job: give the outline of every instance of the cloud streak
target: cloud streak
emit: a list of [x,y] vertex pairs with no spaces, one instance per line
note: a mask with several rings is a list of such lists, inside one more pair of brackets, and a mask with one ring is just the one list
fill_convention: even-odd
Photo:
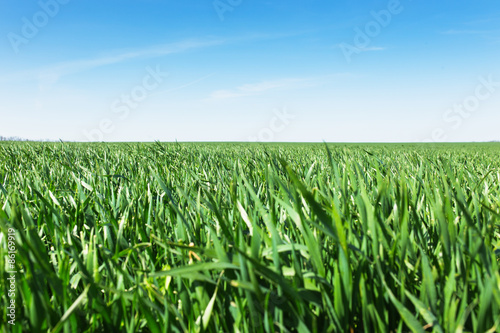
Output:
[[386,47],[380,47],[375,46],[371,47],[359,48],[360,51],[363,52],[381,51],[383,51],[387,49]]
[[47,87],[55,83],[61,78],[68,75],[84,72],[96,68],[116,64],[135,59],[144,58],[151,58],[165,56],[171,54],[186,52],[190,50],[208,47],[223,44],[223,40],[210,40],[206,41],[194,40],[187,40],[187,41],[155,46],[143,49],[129,51],[120,53],[116,52],[108,56],[68,61],[55,64],[45,67],[8,75],[0,78],[0,81],[21,80],[39,80],[39,85],[42,90]]
[[260,95],[272,91],[288,90],[297,89],[316,86],[321,84],[327,82],[329,78],[343,76],[352,76],[348,73],[344,73],[340,74],[336,74],[322,77],[308,78],[287,78],[263,81],[255,83],[244,84],[233,89],[224,89],[213,91],[210,95],[207,101],[221,101],[243,97]]
[[25,81],[38,81],[40,90],[45,90],[50,87],[62,78],[62,77],[87,71],[92,69],[120,63],[135,59],[160,57],[172,54],[186,52],[191,50],[210,47],[227,44],[235,44],[243,42],[278,39],[295,36],[305,32],[296,32],[294,33],[254,34],[245,36],[223,39],[215,37],[212,39],[199,40],[201,39],[189,39],[178,42],[153,46],[141,49],[122,51],[111,51],[105,56],[67,61],[62,62],[43,67],[4,75],[0,77],[0,82]]
[[[356,48],[359,52],[365,52],[382,51],[387,50],[387,47],[377,46],[366,46],[368,47]],[[342,48],[341,44],[336,44],[338,45],[333,46],[333,48],[337,48],[340,49]]]
[[498,31],[490,30],[459,30],[449,29],[451,30],[443,31],[442,34],[450,35],[467,34],[487,34],[498,33]]
[[224,100],[241,97],[258,95],[272,90],[276,90],[291,89],[296,88],[307,83],[307,79],[291,78],[287,78],[285,79],[274,80],[268,81],[264,81],[257,83],[245,84],[230,90],[217,90],[211,93],[209,100],[216,101]]

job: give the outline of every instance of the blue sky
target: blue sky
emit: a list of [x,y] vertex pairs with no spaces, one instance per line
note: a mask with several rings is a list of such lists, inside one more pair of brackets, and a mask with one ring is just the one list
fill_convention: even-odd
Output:
[[189,0],[177,1],[155,0],[44,0],[38,1],[0,0],[0,135],[37,139],[80,141],[308,141],[355,142],[478,141],[500,140],[500,2],[491,0],[396,1],[302,0],[277,1],[241,0]]

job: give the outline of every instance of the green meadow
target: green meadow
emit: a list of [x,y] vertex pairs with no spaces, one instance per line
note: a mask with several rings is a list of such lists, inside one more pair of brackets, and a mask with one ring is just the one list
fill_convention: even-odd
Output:
[[[288,144],[204,143],[35,143],[1,142],[0,147],[0,324],[5,332],[441,332],[500,332],[500,143],[469,144]],[[9,297],[10,284],[9,233],[15,240],[15,296]],[[8,324],[9,305],[15,300],[15,325]]]

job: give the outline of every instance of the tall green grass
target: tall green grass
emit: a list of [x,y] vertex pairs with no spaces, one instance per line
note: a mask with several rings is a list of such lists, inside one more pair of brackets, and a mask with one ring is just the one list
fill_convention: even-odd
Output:
[[[0,310],[2,329],[17,332],[326,332],[500,332],[500,144],[438,145],[202,144],[103,144],[1,143],[0,148]],[[8,228],[15,228],[17,244],[17,311],[16,326],[7,325],[6,237]]]

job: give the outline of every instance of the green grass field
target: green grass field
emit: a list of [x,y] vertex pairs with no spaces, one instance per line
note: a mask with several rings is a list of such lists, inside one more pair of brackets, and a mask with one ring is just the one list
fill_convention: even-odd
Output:
[[[500,332],[500,144],[319,144],[157,143],[87,144],[65,143],[5,143],[0,143],[0,255],[0,322],[3,329],[15,332],[209,332]],[[15,239],[16,296],[9,299],[8,229]],[[15,299],[15,326],[8,324],[8,305]]]

